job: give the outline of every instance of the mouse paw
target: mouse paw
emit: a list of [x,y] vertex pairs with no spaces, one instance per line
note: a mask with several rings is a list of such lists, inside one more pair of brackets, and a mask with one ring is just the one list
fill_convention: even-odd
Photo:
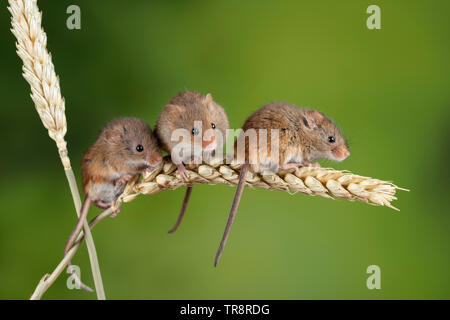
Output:
[[120,213],[121,209],[122,208],[119,208],[113,212],[109,217],[114,218],[115,217]]
[[302,166],[307,167],[321,167],[319,163],[315,162],[316,163],[307,162],[309,161],[305,161],[301,163]]
[[144,169],[141,171],[142,176],[143,175],[149,174],[154,171],[154,168],[149,167]]
[[197,155],[193,157],[193,164],[202,164],[203,162],[203,156],[201,155]]
[[128,174],[125,175],[116,180],[115,185],[116,187],[121,185],[125,184],[133,178],[133,176]]
[[284,164],[280,166],[280,169],[285,170],[294,169],[298,169],[300,165],[301,167],[302,165],[303,164],[295,163],[286,163],[288,164]]
[[181,165],[178,165],[178,173],[180,174],[181,178],[181,180],[185,183],[189,182],[189,178],[187,177],[186,170],[185,166],[183,164],[179,164]]

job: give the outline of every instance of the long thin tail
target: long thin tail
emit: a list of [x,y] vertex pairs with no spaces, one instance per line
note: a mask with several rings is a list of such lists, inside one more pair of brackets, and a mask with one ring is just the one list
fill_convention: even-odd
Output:
[[248,163],[245,163],[242,167],[240,174],[237,188],[228,219],[220,245],[215,258],[214,267],[217,267],[219,261],[224,249],[227,240],[234,220],[240,201],[244,188],[245,184],[246,176],[248,169]]
[[85,200],[77,223],[68,240],[66,243],[64,250],[64,255],[68,254],[67,253],[70,249],[75,241],[83,226],[83,222],[84,222],[87,216],[91,202],[90,198],[87,196]]
[[[78,235],[83,227],[83,224],[86,219],[90,206],[91,202],[89,197],[86,197],[77,223],[68,240],[66,243],[64,250],[64,254],[65,256],[74,243]],[[73,278],[79,287],[87,291],[93,292],[93,289],[82,283],[73,269],[70,260],[68,263],[68,269]]]
[[180,211],[179,215],[175,224],[172,228],[168,233],[171,234],[175,232],[179,226],[183,218],[189,201],[192,191],[193,187],[192,186],[188,186],[186,192],[183,202],[182,207]]

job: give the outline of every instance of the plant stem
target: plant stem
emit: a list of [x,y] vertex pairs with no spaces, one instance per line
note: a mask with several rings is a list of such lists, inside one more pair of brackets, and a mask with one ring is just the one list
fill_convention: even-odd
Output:
[[[64,270],[79,248],[85,236],[81,231],[78,236],[76,241],[72,247],[67,253],[52,273],[53,274],[46,274],[40,281],[38,285],[33,293],[30,298],[30,300],[37,300],[41,299],[43,295],[50,287],[59,276]],[[112,214],[112,209],[108,209],[100,214],[96,217],[90,221],[88,225],[90,229],[97,225],[100,221]]]
[[[88,251],[94,282],[96,290],[98,300],[104,300],[106,299],[99,265],[95,246],[91,232],[88,224],[85,219],[83,222],[83,231],[85,235],[86,240],[86,244]],[[65,169],[65,173],[67,178],[72,195],[78,218],[81,211],[81,201],[73,171],[70,167],[69,169]]]

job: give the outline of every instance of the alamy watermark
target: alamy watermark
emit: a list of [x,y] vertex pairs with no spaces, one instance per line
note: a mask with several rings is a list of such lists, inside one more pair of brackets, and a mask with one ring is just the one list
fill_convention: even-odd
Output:
[[[210,128],[203,132],[202,121],[195,121],[193,129],[189,130],[182,128],[173,130],[171,137],[171,141],[177,143],[172,150],[171,155],[172,161],[176,164],[185,163],[196,164],[200,164],[205,160],[205,157],[214,157],[218,159],[223,159],[223,150],[224,142],[231,137],[237,137],[236,147],[236,151],[233,145],[227,145],[226,154],[226,159],[230,160],[236,157],[238,163],[243,164],[245,160],[245,139],[248,139],[248,143],[249,157],[248,161],[251,165],[257,163],[258,159],[269,158],[269,148],[271,158],[278,159],[279,151],[279,129],[273,129],[269,130],[265,129],[249,129],[244,132],[242,129],[226,129],[225,138],[220,130],[215,130]],[[268,138],[270,135],[270,144],[268,144]],[[256,150],[260,152],[251,152]]]
[[[66,21],[66,25],[69,30],[81,30],[81,8],[77,5],[71,5],[67,7],[66,12],[69,15]],[[371,15],[366,19],[366,25],[369,30],[377,29],[377,30],[381,29],[381,8],[377,5],[369,5],[366,10],[366,13]]]
[[366,285],[369,290],[377,289],[381,289],[381,270],[379,266],[377,265],[371,265],[367,267],[366,273],[371,275],[367,278]]
[[66,285],[69,290],[77,289],[81,289],[81,271],[79,266],[75,265],[69,265],[67,269],[67,273],[71,275],[67,278]]
[[369,30],[380,29],[381,29],[381,10],[379,6],[377,5],[371,5],[367,7],[366,13],[371,15],[366,19],[366,25]]
[[67,18],[66,23],[66,25],[69,30],[80,30],[81,28],[81,10],[79,6],[77,5],[71,5],[67,7],[66,13],[71,15]]
[[[224,132],[215,128],[209,128],[203,131],[203,121],[194,121],[194,125],[191,129],[179,128],[172,131],[170,139],[171,160],[175,165],[188,164],[197,164],[215,162],[244,164],[246,163],[258,168],[257,172],[272,174],[281,169],[290,169],[312,164],[308,161],[324,158],[332,160],[341,161],[348,156],[349,152],[344,139],[333,134],[329,135],[326,131],[318,127],[307,126],[306,130],[310,130],[312,139],[319,140],[306,142],[314,145],[302,146],[305,142],[299,138],[298,129],[251,129],[244,130],[240,129],[228,129]],[[225,153],[224,148],[225,142],[237,138],[236,142],[231,144],[227,143]]]

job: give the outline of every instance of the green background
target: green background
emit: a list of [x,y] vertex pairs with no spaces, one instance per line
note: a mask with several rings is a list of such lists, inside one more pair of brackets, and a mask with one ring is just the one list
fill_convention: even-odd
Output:
[[[351,156],[342,163],[321,162],[326,166],[393,181],[412,192],[400,192],[395,204],[401,211],[359,203],[262,190],[246,190],[221,263],[217,269],[213,268],[213,259],[221,237],[235,189],[221,185],[195,187],[185,219],[178,232],[171,236],[166,233],[175,221],[184,193],[183,189],[142,197],[124,206],[119,216],[102,222],[93,232],[99,257],[107,297],[117,299],[373,299],[450,298],[449,140],[450,80],[450,1],[260,1],[40,1],[44,26],[66,104],[68,146],[75,173],[80,183],[80,161],[83,151],[93,142],[103,123],[117,116],[139,116],[154,125],[161,109],[172,96],[185,89],[209,93],[226,108],[232,128],[238,128],[253,111],[267,102],[279,100],[319,109],[335,120],[343,130],[350,143]],[[74,208],[56,148],[43,128],[29,96],[29,87],[21,76],[21,60],[16,56],[9,15],[4,0],[0,9],[1,71],[0,78],[2,143],[0,201],[0,299],[28,299],[42,275],[52,271],[62,257],[63,246],[75,223]],[[47,299],[94,299],[96,294],[66,289],[67,274],[63,274],[45,295]],[[74,32],[66,28],[66,7],[77,2],[81,8],[82,29]],[[368,30],[366,9],[371,3],[381,6],[382,30]],[[86,249],[84,245],[72,262],[80,266],[84,281],[93,286]],[[381,267],[381,290],[368,290],[366,269],[370,264]],[[95,208],[89,215],[100,213]]]

